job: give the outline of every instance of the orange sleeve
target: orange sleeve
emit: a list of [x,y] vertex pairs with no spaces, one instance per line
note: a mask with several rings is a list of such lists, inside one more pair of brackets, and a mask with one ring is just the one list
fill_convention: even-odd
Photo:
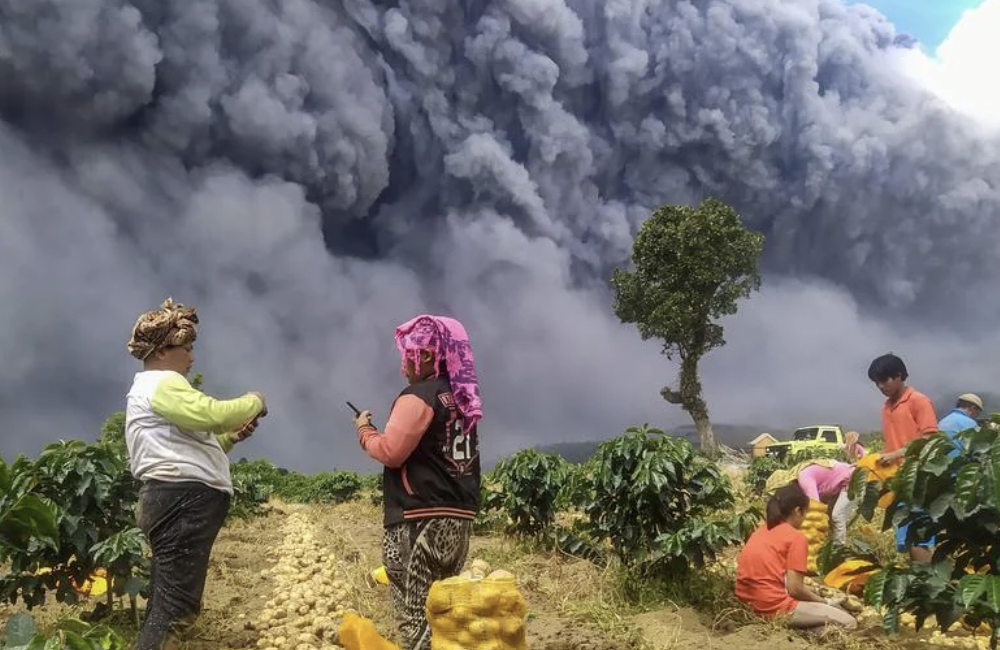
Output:
[[405,395],[396,400],[385,428],[385,432],[381,433],[373,426],[362,427],[358,432],[359,442],[368,455],[390,468],[396,468],[402,466],[419,443],[433,419],[433,409],[416,395]]
[[917,426],[920,436],[938,432],[938,420],[934,411],[933,405],[929,398],[923,397],[913,402],[913,416]]
[[786,570],[792,570],[801,573],[808,573],[808,541],[804,534],[794,529],[790,529],[788,552],[786,562]]

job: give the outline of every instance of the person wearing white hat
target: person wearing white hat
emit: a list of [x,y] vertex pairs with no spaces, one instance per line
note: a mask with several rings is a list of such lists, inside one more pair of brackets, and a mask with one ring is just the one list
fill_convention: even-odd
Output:
[[954,409],[939,421],[938,429],[953,438],[960,432],[979,427],[977,420],[982,412],[984,404],[981,398],[973,393],[965,393],[958,396]]

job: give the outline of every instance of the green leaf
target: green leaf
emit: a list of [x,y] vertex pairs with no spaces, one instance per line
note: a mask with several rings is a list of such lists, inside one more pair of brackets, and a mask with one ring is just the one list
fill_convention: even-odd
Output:
[[874,609],[879,610],[883,608],[885,587],[889,575],[886,570],[880,570],[871,575],[865,584],[864,591],[864,598],[866,603]]
[[48,646],[48,641],[45,636],[40,634],[36,634],[31,640],[27,646],[25,650],[47,650]]
[[60,620],[57,626],[58,629],[77,633],[81,635],[87,633],[92,627],[86,622],[79,619],[70,617]]
[[979,463],[974,462],[965,465],[960,469],[956,478],[952,506],[958,519],[964,519],[978,510],[982,505],[979,498],[979,491],[982,469]]
[[982,428],[960,433],[958,438],[964,442],[967,454],[974,455],[987,451],[996,440],[996,432],[986,428]]
[[879,499],[881,495],[880,483],[874,481],[866,483],[864,495],[858,506],[858,513],[867,521],[872,521],[874,518]]
[[913,576],[909,574],[893,572],[889,577],[886,583],[885,592],[885,598],[888,603],[893,604],[898,604],[904,601],[909,584],[913,581]]
[[953,503],[953,495],[950,493],[943,493],[932,501],[928,509],[928,513],[933,519],[937,520],[943,517],[946,512],[950,509]]
[[0,513],[0,541],[12,547],[25,550],[32,537],[47,544],[55,546],[59,535],[55,509],[47,502],[35,495],[26,494],[21,496],[11,505]]
[[987,605],[994,614],[1000,614],[1000,576],[994,575],[985,576],[985,591]]
[[4,460],[2,456],[0,456],[0,498],[10,493],[12,486],[12,478],[7,464]]
[[[908,502],[912,499],[915,489],[917,481],[919,464],[908,457],[904,462],[900,470],[894,478],[894,486],[898,501]],[[917,440],[914,444],[921,441]]]
[[71,650],[95,650],[93,643],[76,632],[71,631],[67,631],[62,634],[62,647]]
[[860,496],[866,491],[869,482],[868,477],[869,473],[867,469],[858,467],[852,474],[848,484],[848,497],[852,500],[857,501]]
[[985,471],[982,479],[984,487],[986,487],[990,505],[996,510],[1000,504],[1000,446],[992,447],[984,464]]
[[977,601],[987,588],[986,576],[973,574],[964,576],[958,583],[957,594],[959,602],[966,608],[971,607],[973,603]]
[[892,606],[894,607],[889,607],[883,617],[883,629],[889,633],[898,633],[901,611],[900,607]]

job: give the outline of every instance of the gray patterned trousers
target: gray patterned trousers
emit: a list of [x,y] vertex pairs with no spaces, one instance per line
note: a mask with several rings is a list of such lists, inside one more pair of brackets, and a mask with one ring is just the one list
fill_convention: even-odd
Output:
[[460,574],[467,556],[472,527],[472,520],[452,518],[429,518],[386,527],[384,532],[383,557],[390,583],[389,587],[393,611],[403,650],[429,650],[431,633],[425,615],[426,601],[432,582]]

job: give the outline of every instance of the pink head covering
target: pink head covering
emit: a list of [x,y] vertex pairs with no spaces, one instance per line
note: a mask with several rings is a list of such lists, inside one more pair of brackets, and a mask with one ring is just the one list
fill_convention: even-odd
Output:
[[416,317],[396,328],[395,335],[396,345],[402,357],[402,371],[405,376],[407,358],[413,360],[416,368],[420,366],[420,350],[428,350],[434,354],[439,363],[443,360],[449,377],[457,408],[463,420],[463,428],[467,433],[482,417],[482,404],[470,341],[463,325],[455,319],[424,314]]

